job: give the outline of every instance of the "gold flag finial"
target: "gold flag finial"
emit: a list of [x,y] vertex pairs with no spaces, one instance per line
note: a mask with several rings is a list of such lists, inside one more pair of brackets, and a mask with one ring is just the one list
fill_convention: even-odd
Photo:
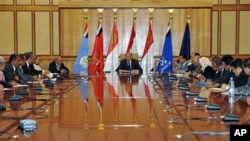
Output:
[[150,20],[154,19],[153,18],[153,16],[154,8],[148,8]]
[[190,23],[191,17],[191,9],[187,9],[186,12],[187,18],[187,22]]
[[172,20],[173,19],[173,15],[174,9],[168,9],[169,15],[169,20]]
[[136,8],[134,8],[132,9],[133,13],[133,20],[135,21],[137,17],[137,13],[138,9]]
[[102,14],[104,9],[102,8],[98,8],[97,11],[98,9],[99,17],[100,22],[102,19]]
[[114,13],[114,19],[116,22],[117,18],[117,14],[118,8],[113,8],[112,10]]
[[84,18],[85,22],[87,21],[88,17],[88,9],[83,9],[84,14]]

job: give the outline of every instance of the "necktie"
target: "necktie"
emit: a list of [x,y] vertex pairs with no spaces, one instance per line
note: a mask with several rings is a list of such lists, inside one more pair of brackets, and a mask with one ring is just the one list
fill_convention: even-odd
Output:
[[128,63],[128,69],[131,70],[131,66],[130,61],[126,62]]
[[17,69],[16,68],[12,68],[14,69],[14,75],[17,75]]
[[57,70],[60,70],[60,65],[57,65]]
[[28,65],[28,69],[30,75],[31,72],[30,65]]

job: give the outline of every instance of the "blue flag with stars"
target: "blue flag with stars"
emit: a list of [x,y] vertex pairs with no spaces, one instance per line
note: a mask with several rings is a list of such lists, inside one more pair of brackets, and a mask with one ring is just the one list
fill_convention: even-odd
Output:
[[88,26],[86,23],[84,30],[81,43],[79,51],[73,68],[73,72],[76,74],[87,73],[88,71]]
[[163,49],[161,59],[159,61],[156,71],[159,73],[172,73],[173,60],[172,57],[172,43],[171,30],[170,23],[168,23],[168,26],[166,35]]

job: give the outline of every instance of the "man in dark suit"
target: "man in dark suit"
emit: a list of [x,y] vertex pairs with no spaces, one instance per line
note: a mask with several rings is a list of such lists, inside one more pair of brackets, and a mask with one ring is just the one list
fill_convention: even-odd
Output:
[[235,75],[234,81],[235,85],[235,87],[240,87],[245,85],[248,81],[248,77],[250,77],[245,73],[242,63],[243,65],[243,63],[242,59],[238,58],[234,59],[233,62],[232,60],[230,64],[232,71]]
[[34,79],[34,80],[38,80],[39,77],[38,76],[42,74],[42,71],[35,70],[34,66],[32,65],[35,63],[36,59],[36,55],[32,52],[27,52],[26,54],[25,52],[26,63],[22,66],[23,72],[23,74],[28,75],[32,75]]
[[33,76],[28,74],[24,74],[22,66],[24,66],[26,62],[26,60],[24,54],[18,54],[19,58],[20,58],[19,63],[19,65],[17,69],[18,77],[19,75],[20,79],[24,81],[24,82],[33,81],[34,81],[34,77]]
[[0,84],[4,86],[4,88],[8,88],[13,86],[5,81],[5,76],[3,71],[5,67],[6,63],[4,58],[1,56],[0,57]]
[[235,76],[231,69],[230,63],[232,62],[233,58],[231,55],[224,55],[221,59],[221,64],[222,62],[223,69],[221,73],[220,79],[220,83],[219,87],[222,87],[220,86],[224,83],[228,84],[231,76],[232,77],[234,78]]
[[132,53],[126,53],[125,55],[126,59],[121,60],[120,64],[116,70],[117,71],[120,73],[120,72],[123,73],[139,74],[142,74],[143,72],[143,71],[137,60],[133,59],[132,58]]
[[11,54],[9,60],[9,62],[7,62],[4,70],[5,80],[8,83],[13,82],[20,83],[22,82],[17,72],[17,69],[19,65],[20,57],[16,54]]
[[54,57],[56,58],[49,64],[49,71],[52,73],[57,73],[64,77],[69,77],[69,69],[64,65],[61,57],[59,55],[58,57]]

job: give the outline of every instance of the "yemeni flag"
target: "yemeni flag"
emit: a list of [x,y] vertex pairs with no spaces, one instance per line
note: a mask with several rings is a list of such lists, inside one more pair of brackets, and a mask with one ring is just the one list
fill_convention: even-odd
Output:
[[151,22],[149,22],[148,32],[145,45],[144,50],[142,55],[142,59],[141,66],[143,70],[143,73],[146,74],[151,71],[154,67],[154,58],[152,44],[153,46],[153,34],[151,24]]
[[112,33],[110,40],[110,42],[109,46],[106,60],[105,64],[104,71],[109,71],[113,72],[117,68],[119,64],[118,65],[118,61],[113,61],[118,59],[118,32],[117,28],[116,23],[115,21],[113,26]]
[[126,53],[131,52],[131,47],[132,49],[133,45],[135,38],[136,34],[134,26],[134,21],[133,23],[130,36],[129,42],[127,48]]

